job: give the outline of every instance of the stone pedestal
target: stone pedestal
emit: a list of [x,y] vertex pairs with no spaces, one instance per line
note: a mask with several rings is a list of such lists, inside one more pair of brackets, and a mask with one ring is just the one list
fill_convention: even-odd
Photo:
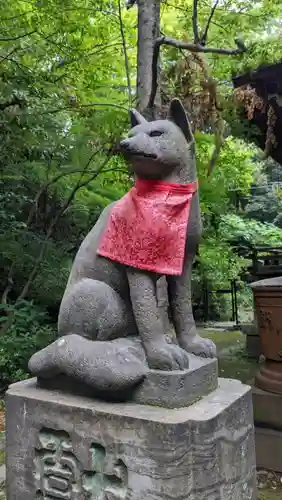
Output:
[[[177,408],[189,406],[204,396],[216,389],[218,385],[218,364],[217,359],[213,358],[205,359],[189,354],[190,364],[189,369],[181,371],[171,371],[149,370],[146,377],[143,382],[130,393],[126,393],[127,400],[134,403],[171,408]],[[97,396],[102,398],[106,394],[98,394],[92,388],[69,377],[59,375],[52,378],[38,378],[38,384],[42,389],[57,390],[61,392],[81,395],[95,399]],[[121,401],[116,394],[115,402]]]
[[260,357],[261,353],[261,345],[260,338],[257,326],[256,326],[255,322],[247,324],[242,324],[240,325],[240,329],[246,336],[246,352],[248,357],[251,358],[257,359]]
[[281,356],[282,350],[282,329],[281,325],[282,311],[282,277],[278,277],[258,281],[251,284],[253,292],[256,315],[256,320],[260,337],[262,352],[266,362],[260,366],[255,378],[255,385],[264,390],[282,395],[282,360]]
[[255,420],[256,456],[257,466],[264,469],[272,470],[282,473],[282,395],[268,392],[254,386],[252,390],[253,394],[254,422]]
[[256,427],[255,430],[256,452],[256,456],[257,466],[259,468],[277,472],[282,473],[282,432],[273,429],[260,427]]
[[11,385],[6,395],[7,461],[7,500],[61,499],[70,500],[184,500],[257,500],[256,488],[254,434],[251,389],[237,381],[220,379],[218,388],[188,408],[168,409],[130,403],[111,404],[85,397],[73,396],[37,387],[36,379]]
[[[282,395],[277,394],[268,392],[261,389],[253,385],[252,391],[253,399],[254,419],[255,423],[259,426],[267,427],[277,429],[282,431]],[[282,462],[281,465],[282,468]]]

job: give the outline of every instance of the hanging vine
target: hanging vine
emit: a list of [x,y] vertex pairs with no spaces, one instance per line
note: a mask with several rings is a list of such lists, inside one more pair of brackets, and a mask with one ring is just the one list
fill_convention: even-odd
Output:
[[222,117],[216,83],[212,77],[207,63],[202,54],[196,53],[188,53],[172,65],[163,76],[162,88],[161,89],[163,104],[167,107],[173,94],[180,96],[185,108],[190,115],[193,131],[198,130],[204,130],[214,133],[214,150],[210,159],[208,167],[208,175],[210,175],[217,160],[224,141],[225,123]]
[[248,120],[253,120],[254,116],[256,110],[262,113],[267,115],[267,123],[265,144],[264,151],[264,158],[267,158],[270,154],[273,147],[274,149],[277,145],[277,140],[275,134],[275,127],[277,120],[276,114],[273,106],[265,101],[257,94],[256,89],[252,88],[249,84],[240,87],[235,90],[235,100],[242,105],[246,111]]
[[273,148],[277,147],[277,142],[274,130],[276,123],[277,119],[275,111],[271,105],[269,105],[267,113],[267,128],[265,146],[264,155],[266,159],[270,154],[272,149]]
[[235,90],[235,98],[237,102],[243,104],[246,111],[248,120],[252,120],[254,116],[255,110],[258,110],[265,113],[266,109],[266,105],[264,101],[257,93],[255,89],[249,85],[244,85]]

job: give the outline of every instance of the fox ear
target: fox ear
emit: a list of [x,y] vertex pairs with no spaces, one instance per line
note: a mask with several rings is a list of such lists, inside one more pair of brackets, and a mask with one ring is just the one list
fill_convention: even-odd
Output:
[[143,123],[146,123],[147,121],[136,109],[132,109],[128,112],[130,113],[130,118],[132,127],[134,127]]
[[194,139],[189,120],[185,110],[180,100],[176,98],[171,101],[168,113],[168,119],[172,121],[180,128],[184,135],[188,143],[192,142]]

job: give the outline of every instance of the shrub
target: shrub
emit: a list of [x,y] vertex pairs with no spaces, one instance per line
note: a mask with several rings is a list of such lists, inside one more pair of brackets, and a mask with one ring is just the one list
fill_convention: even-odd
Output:
[[10,326],[0,337],[0,386],[1,390],[5,390],[9,384],[29,377],[28,368],[28,362],[31,356],[37,351],[43,348],[54,340],[56,336],[56,330],[55,325],[50,324],[47,313],[43,310],[35,306],[32,302],[23,301],[14,306],[6,305],[1,304],[1,324],[5,323],[11,315],[13,319]]

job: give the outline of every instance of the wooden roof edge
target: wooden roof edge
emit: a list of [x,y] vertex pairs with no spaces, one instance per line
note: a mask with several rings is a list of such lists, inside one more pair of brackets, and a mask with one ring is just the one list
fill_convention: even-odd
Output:
[[240,87],[244,85],[248,85],[254,86],[260,82],[267,79],[267,81],[272,80],[281,81],[281,92],[282,90],[282,58],[279,62],[272,64],[267,64],[259,66],[257,69],[249,71],[241,75],[237,75],[232,77],[232,81],[235,88]]

